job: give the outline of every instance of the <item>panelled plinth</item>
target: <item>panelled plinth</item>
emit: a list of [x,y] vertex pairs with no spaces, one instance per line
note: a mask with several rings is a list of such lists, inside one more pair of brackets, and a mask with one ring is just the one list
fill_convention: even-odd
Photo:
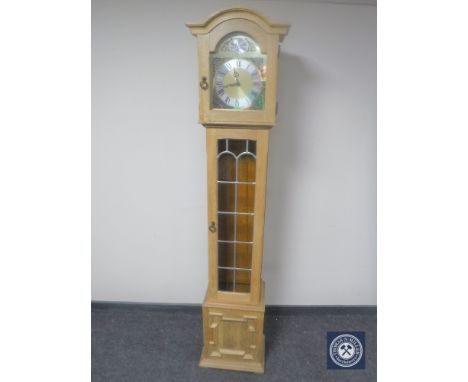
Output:
[[205,367],[264,373],[264,316],[265,308],[263,289],[260,304],[242,304],[224,303],[217,300],[210,300],[207,294],[203,303],[204,345],[200,361],[200,366]]

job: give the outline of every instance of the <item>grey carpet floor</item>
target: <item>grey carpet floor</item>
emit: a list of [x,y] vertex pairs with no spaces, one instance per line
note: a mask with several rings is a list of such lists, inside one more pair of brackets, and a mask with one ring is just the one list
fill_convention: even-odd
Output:
[[[267,308],[265,322],[266,351],[265,360],[265,374],[259,375],[250,373],[199,368],[198,364],[203,342],[201,308],[192,306],[161,306],[153,305],[92,303],[92,382],[148,382],[157,381],[168,382],[175,381],[232,382],[259,381],[298,382],[303,381],[326,382],[359,382],[376,381],[376,307],[359,307]],[[326,335],[327,331],[364,331],[366,335],[365,370],[326,370]]]

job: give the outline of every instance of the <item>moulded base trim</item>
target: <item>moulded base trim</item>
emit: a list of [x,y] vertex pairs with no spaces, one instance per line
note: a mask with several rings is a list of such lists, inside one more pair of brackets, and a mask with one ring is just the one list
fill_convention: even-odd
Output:
[[[211,357],[205,356],[205,349],[204,347],[200,360],[199,365],[200,367],[211,368],[224,369],[229,370],[251,372],[259,374],[264,374],[264,361],[256,361],[234,360],[218,359]],[[263,348],[261,353],[263,356]]]

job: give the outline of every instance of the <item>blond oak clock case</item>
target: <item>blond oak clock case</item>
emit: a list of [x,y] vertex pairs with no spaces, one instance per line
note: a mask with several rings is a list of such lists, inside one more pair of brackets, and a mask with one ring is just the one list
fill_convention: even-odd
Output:
[[[266,183],[269,134],[276,121],[276,93],[279,45],[289,29],[289,25],[274,23],[255,11],[243,8],[234,8],[221,11],[208,18],[204,23],[188,23],[189,30],[197,37],[200,86],[206,80],[208,85],[199,87],[199,120],[206,128],[208,211],[208,286],[203,306],[204,345],[199,366],[264,373],[264,320],[265,304],[264,299],[265,285],[261,277],[262,270]],[[231,142],[246,142],[246,146],[255,144],[255,166],[251,166],[250,171],[255,174],[253,209],[253,222],[250,227],[252,234],[249,242],[251,249],[250,280],[245,284],[246,292],[239,292],[236,288],[236,272],[246,272],[234,266],[233,279],[223,280],[235,283],[231,290],[222,290],[219,261],[220,230],[220,214],[229,212],[220,212],[219,189],[219,142],[224,140],[226,146]],[[210,94],[210,53],[215,51],[218,43],[234,32],[247,34],[258,44],[263,54],[267,55],[267,77],[265,89],[265,101],[263,110],[211,109]],[[238,197],[238,188],[242,182],[238,182],[238,157],[236,157],[236,171],[234,200]],[[233,246],[240,245],[234,227]],[[234,226],[239,226],[240,220],[234,219]],[[234,215],[239,216],[241,213],[234,209]]]
[[[276,124],[276,101],[279,43],[288,32],[289,24],[274,23],[259,13],[245,8],[233,8],[216,13],[201,23],[191,23],[187,24],[193,35],[197,36],[199,79],[200,84],[205,78],[208,85],[206,89],[199,87],[199,122],[205,125],[271,127]],[[234,32],[242,32],[247,34],[255,40],[260,47],[263,54],[267,55],[267,78],[265,92],[265,105],[264,110],[237,110],[211,109],[210,90],[213,86],[211,82],[210,63],[210,53],[214,53],[219,42],[227,35]]]

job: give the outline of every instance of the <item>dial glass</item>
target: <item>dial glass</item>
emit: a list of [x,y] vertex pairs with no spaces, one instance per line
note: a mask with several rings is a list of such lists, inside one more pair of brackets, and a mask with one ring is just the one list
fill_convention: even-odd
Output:
[[238,33],[228,34],[219,44],[216,51],[210,55],[211,77],[212,82],[211,91],[211,108],[216,109],[249,110],[263,110],[265,105],[265,97],[266,75],[267,68],[266,63],[266,55],[262,54],[259,46],[252,38],[244,34]]

